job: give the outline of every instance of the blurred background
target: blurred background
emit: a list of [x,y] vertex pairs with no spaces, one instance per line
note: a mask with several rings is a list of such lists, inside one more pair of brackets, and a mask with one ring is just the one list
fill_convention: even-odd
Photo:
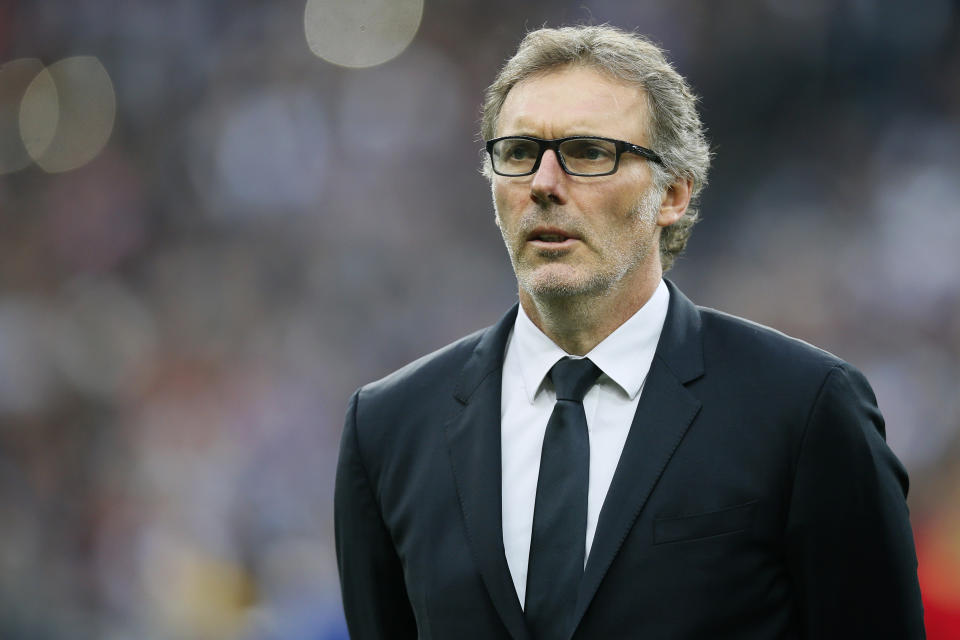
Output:
[[695,301],[768,324],[833,351],[868,374],[888,422],[889,441],[912,475],[910,500],[930,639],[960,638],[960,32],[960,6],[952,0],[894,3],[866,0],[618,1],[314,0],[309,2],[0,0],[0,637],[15,639],[345,639],[331,532],[333,477],[345,403],[353,389],[500,317],[517,295],[479,166],[478,109],[482,91],[527,29],[603,21],[653,37],[702,96],[701,109],[716,156],[699,227],[671,276]]

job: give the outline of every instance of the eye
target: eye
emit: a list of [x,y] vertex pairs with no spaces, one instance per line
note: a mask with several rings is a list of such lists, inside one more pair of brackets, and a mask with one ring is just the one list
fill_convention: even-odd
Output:
[[513,160],[522,160],[528,158],[530,155],[529,147],[521,144],[515,144],[508,148],[506,153],[507,157]]
[[577,139],[566,142],[563,146],[562,151],[565,157],[574,160],[586,162],[606,162],[615,157],[616,152],[614,146],[604,140],[586,139]]
[[584,150],[582,156],[586,159],[594,160],[598,159],[603,156],[603,151],[596,147],[590,147],[585,149]]
[[498,142],[494,151],[498,159],[502,162],[514,164],[521,163],[527,163],[535,161],[538,153],[539,145],[534,141],[516,138],[518,139],[506,139]]

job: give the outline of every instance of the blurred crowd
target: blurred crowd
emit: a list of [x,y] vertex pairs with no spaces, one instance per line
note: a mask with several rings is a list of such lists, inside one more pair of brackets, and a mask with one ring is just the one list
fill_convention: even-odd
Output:
[[[38,162],[0,170],[0,639],[345,639],[333,549],[331,493],[345,402],[356,387],[499,317],[516,298],[515,282],[493,218],[488,185],[479,173],[478,107],[483,89],[526,30],[545,25],[605,22],[647,34],[661,45],[698,92],[715,157],[698,228],[671,276],[693,300],[770,325],[828,349],[867,373],[888,422],[888,441],[912,474],[911,503],[930,640],[955,637],[960,629],[960,85],[960,5],[952,0],[894,4],[870,0],[747,0],[735,3],[662,0],[427,1],[414,39],[394,58],[372,68],[343,68],[313,55],[305,34],[304,2],[0,0],[0,65],[30,58],[49,65],[72,56],[94,57],[109,75],[116,102],[109,138],[88,162],[68,170]],[[0,70],[0,159],[14,156],[21,96]],[[337,20],[336,1],[327,0],[313,20]]]

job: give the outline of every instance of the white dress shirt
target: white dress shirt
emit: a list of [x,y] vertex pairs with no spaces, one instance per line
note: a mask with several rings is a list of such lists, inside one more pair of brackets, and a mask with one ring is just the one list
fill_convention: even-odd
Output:
[[[552,384],[546,377],[553,365],[567,354],[534,325],[521,306],[506,347],[502,379],[501,413],[502,487],[502,526],[506,558],[521,605],[525,603],[525,589],[537,484],[544,433],[556,399]],[[587,393],[583,400],[589,434],[590,450],[586,551],[589,555],[600,512],[624,446],[666,317],[670,295],[663,280],[645,305],[586,355],[604,372]]]

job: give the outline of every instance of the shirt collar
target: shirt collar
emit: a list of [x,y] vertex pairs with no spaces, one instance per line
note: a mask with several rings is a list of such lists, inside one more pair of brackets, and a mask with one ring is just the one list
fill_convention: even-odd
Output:
[[[662,278],[653,295],[638,311],[586,355],[617,385],[632,399],[639,393],[650,367],[665,320],[669,301],[669,292]],[[542,386],[547,374],[555,363],[568,354],[543,333],[529,318],[520,305],[511,340],[515,343],[519,358],[518,362],[528,400],[532,403]]]

